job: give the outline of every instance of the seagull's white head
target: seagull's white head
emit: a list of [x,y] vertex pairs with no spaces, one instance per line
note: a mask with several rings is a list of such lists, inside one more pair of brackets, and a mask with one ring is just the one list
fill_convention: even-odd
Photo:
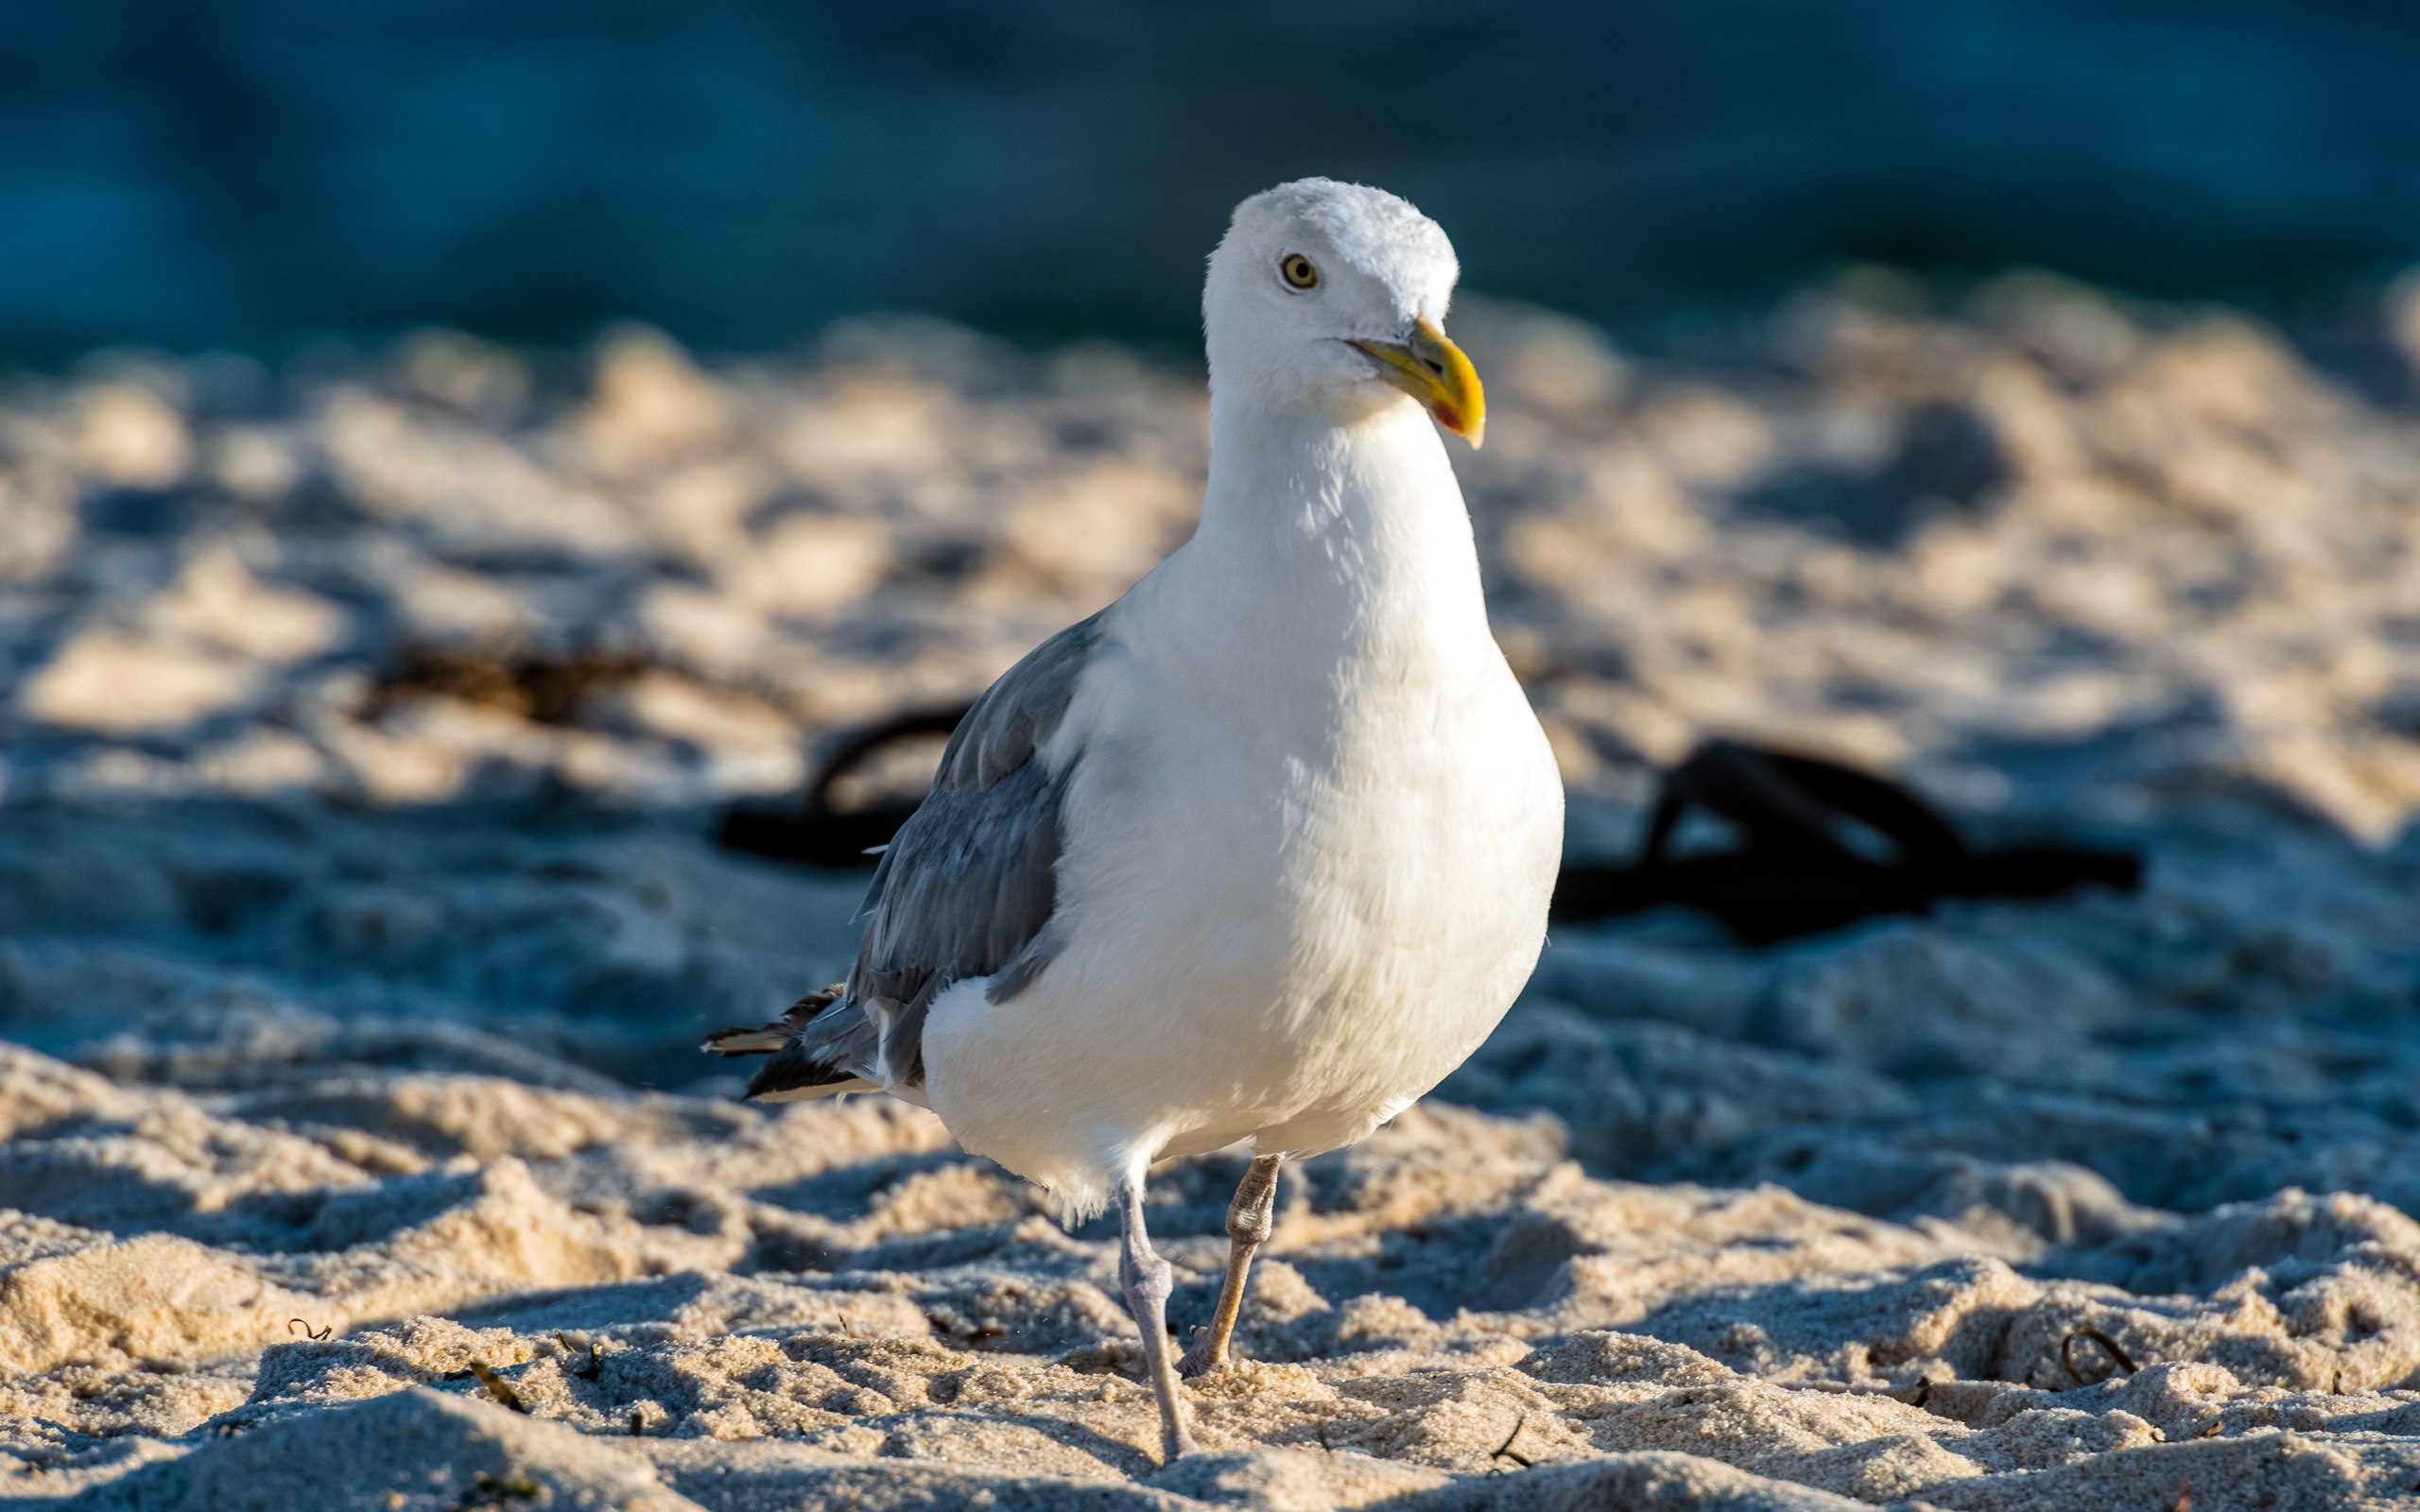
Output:
[[1214,388],[1351,423],[1409,395],[1446,427],[1478,445],[1484,431],[1484,398],[1477,373],[1441,330],[1460,267],[1443,231],[1406,200],[1380,190],[1317,178],[1288,182],[1242,201],[1212,259],[1203,299],[1206,344]]

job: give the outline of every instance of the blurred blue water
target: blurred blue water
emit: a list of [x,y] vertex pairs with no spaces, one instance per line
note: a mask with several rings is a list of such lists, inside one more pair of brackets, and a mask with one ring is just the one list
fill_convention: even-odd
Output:
[[2152,292],[2278,297],[2420,258],[2420,113],[2411,107],[2420,5],[2175,0],[1704,0],[1692,4],[1445,5],[1434,0],[809,4],[785,0],[144,0],[0,7],[0,352],[39,358],[108,341],[281,348],[326,329],[372,335],[432,320],[529,340],[575,339],[613,316],[640,316],[713,348],[773,348],[853,310],[916,307],[1002,330],[1185,337],[1201,258],[1240,194],[1313,170],[1396,187],[1448,224],[1474,285],[1625,323],[1757,297],[1833,258],[1875,258],[1945,269],[2032,262]]

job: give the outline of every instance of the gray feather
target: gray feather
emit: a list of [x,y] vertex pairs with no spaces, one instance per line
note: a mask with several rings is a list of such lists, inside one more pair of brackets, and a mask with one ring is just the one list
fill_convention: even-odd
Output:
[[[1056,902],[1056,868],[1062,847],[1061,805],[1073,761],[1053,774],[1035,756],[1054,735],[1099,638],[1098,614],[1058,633],[1011,668],[976,703],[950,740],[931,793],[885,850],[869,892],[867,927],[844,1001],[800,1037],[822,1041],[812,1054],[821,1063],[908,1087],[923,1085],[922,1029],[935,997],[958,981],[989,976],[991,1001],[1005,1002],[1032,982],[1057,952],[1062,936],[1049,928]],[[832,1056],[851,1021],[847,1058]]]
[[933,1000],[955,982],[989,976],[989,1001],[1006,1002],[1026,988],[1060,952],[1064,933],[1053,927],[1063,794],[1074,760],[1053,774],[1036,757],[1055,733],[1099,639],[1098,613],[1055,635],[1016,664],[977,701],[952,735],[930,794],[883,851],[865,904],[869,921],[848,984],[803,999],[777,1022],[756,1030],[727,1030],[709,1037],[705,1048],[722,1055],[772,1054],[750,1083],[749,1095],[777,1100],[877,1085],[923,1086],[922,1027]]
[[936,778],[936,791],[988,789],[1026,763],[1055,732],[1099,638],[1098,612],[1051,636],[1002,676],[972,707],[952,736]]

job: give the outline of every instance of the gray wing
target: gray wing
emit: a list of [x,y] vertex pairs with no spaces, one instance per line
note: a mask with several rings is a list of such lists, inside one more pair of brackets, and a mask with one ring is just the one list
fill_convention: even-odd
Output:
[[975,704],[951,737],[931,792],[885,850],[869,891],[867,927],[845,991],[828,1005],[787,1022],[788,1040],[750,1084],[751,1096],[805,1093],[866,1082],[909,1088],[923,1085],[922,1026],[933,999],[957,981],[990,976],[989,999],[1004,1002],[1028,987],[1061,948],[1052,924],[1062,837],[1061,803],[1073,763],[1051,774],[1035,755],[1052,737],[1099,640],[1098,613],[1051,637],[1001,677]]

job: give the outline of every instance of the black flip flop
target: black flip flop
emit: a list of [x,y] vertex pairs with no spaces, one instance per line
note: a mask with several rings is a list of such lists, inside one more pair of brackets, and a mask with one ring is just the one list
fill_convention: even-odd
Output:
[[[1876,915],[1924,913],[1943,898],[2049,899],[2092,885],[2130,892],[2139,887],[2143,862],[2135,852],[2073,844],[2047,843],[1976,850],[1939,813],[1900,783],[1823,758],[1718,740],[1705,743],[1665,777],[1638,863],[1565,866],[1557,883],[1551,917],[1565,921],[1602,919],[1670,903],[1710,915],[1745,942],[1761,944],[1831,930]],[[1693,806],[1732,823],[1742,842],[1729,850],[1673,857],[1669,844],[1681,819]],[[1862,853],[1843,837],[1852,822],[1889,844],[1887,859]]]
[[866,730],[834,751],[809,784],[802,803],[779,806],[747,801],[734,804],[721,814],[713,840],[722,848],[771,859],[834,869],[872,869],[879,852],[920,804],[923,799],[887,799],[858,809],[837,809],[830,800],[833,788],[884,748],[901,741],[949,735],[963,718],[969,706],[958,707],[908,713]]

